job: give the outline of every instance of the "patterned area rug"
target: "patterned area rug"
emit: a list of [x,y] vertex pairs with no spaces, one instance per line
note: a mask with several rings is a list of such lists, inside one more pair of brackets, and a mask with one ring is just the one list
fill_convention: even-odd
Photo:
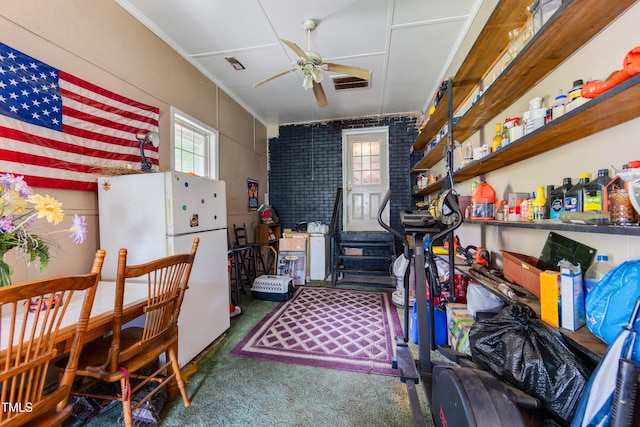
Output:
[[265,316],[229,354],[242,357],[333,369],[392,376],[397,375],[397,370],[391,368],[391,363],[395,348],[395,337],[403,335],[396,308],[392,303],[390,293],[348,290],[331,288],[300,286],[291,300],[279,304],[272,312]]

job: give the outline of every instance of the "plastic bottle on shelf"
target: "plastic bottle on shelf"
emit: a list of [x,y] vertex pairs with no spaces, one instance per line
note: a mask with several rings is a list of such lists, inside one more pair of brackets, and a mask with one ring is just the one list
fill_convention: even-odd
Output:
[[504,206],[504,201],[497,201],[496,204],[496,208],[495,217],[496,221],[505,221],[504,210],[503,204]]
[[492,152],[495,152],[502,147],[502,125],[498,122],[495,126],[496,133],[493,138],[492,143]]
[[564,202],[566,193],[572,186],[572,181],[570,177],[563,179],[563,185],[559,186],[549,193],[550,205],[550,213],[549,217],[553,219],[559,219],[561,215],[564,211]]
[[567,97],[561,89],[558,94],[555,98],[552,110],[552,119],[554,120],[562,116],[565,112],[565,107],[567,103]]
[[527,221],[533,221],[534,219],[534,204],[536,197],[536,193],[532,191],[527,207]]
[[520,203],[520,216],[519,220],[522,221],[527,221],[528,219],[528,206],[531,200],[527,199],[523,199]]
[[564,203],[564,210],[567,212],[582,212],[584,209],[584,193],[585,187],[588,183],[590,179],[590,175],[587,173],[583,174],[580,174],[580,178],[578,183],[569,189],[566,193]]
[[473,220],[495,220],[496,192],[490,185],[485,182],[480,182],[474,190],[471,200],[471,205],[472,209],[471,218]]
[[571,102],[581,97],[581,89],[583,88],[584,82],[582,79],[578,79],[573,82],[573,86],[569,93],[568,92],[569,102]]
[[573,88],[569,91],[568,96],[568,102],[565,107],[565,112],[569,112],[581,105],[585,102],[581,95],[581,91],[583,87],[584,83],[582,79],[578,79],[573,82]]
[[605,188],[611,180],[608,169],[599,169],[598,171],[597,178],[585,185],[584,211],[605,211],[606,206],[605,193]]
[[522,117],[523,135],[525,135],[533,131],[533,125],[531,117],[531,110],[526,110],[528,111],[524,111]]
[[475,180],[471,182],[470,191],[472,196],[478,186],[479,184],[480,183],[476,180]]
[[610,262],[607,255],[598,255],[596,262],[587,269],[585,273],[585,297],[592,290],[597,286],[598,282],[605,276],[607,272],[611,270],[613,266]]
[[505,121],[502,126],[502,136],[501,134],[502,140],[501,145],[503,149],[505,147],[511,142],[510,139],[509,129],[507,127],[507,123],[511,120],[508,118],[506,118]]
[[541,127],[545,125],[545,117],[547,109],[542,106],[542,97],[535,97],[529,101],[530,121],[525,127],[525,134],[528,134]]
[[538,220],[545,219],[545,211],[546,199],[544,191],[544,186],[541,185],[537,186],[536,195],[534,199],[532,204],[533,210],[533,221]]

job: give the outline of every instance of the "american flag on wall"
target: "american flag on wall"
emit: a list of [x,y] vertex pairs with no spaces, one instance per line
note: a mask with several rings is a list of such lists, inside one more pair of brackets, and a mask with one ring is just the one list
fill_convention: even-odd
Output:
[[[140,166],[140,144],[136,138],[137,133],[148,131],[158,131],[159,109],[116,94],[50,66],[0,42],[0,171],[23,175],[29,186],[92,191],[96,190],[97,175],[101,169],[122,167],[129,164],[138,170]],[[145,144],[145,157],[158,166],[158,149]]]

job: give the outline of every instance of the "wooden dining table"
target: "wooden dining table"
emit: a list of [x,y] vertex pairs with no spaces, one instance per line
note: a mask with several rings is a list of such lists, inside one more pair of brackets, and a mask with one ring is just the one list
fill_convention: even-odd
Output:
[[[83,342],[88,342],[112,331],[112,322],[115,298],[115,291],[116,285],[115,281],[99,281],[90,317]],[[84,297],[84,291],[74,293],[61,323],[60,329],[56,340],[59,352],[64,353],[69,351],[72,343]],[[147,299],[147,286],[146,282],[128,282],[124,294],[123,321],[128,322],[137,318],[143,314],[143,308]],[[11,320],[9,310],[2,309],[2,330],[7,330]],[[0,333],[0,348],[7,348],[9,335]]]
[[[115,281],[99,281],[84,340],[85,343],[98,338],[112,331],[112,324],[116,285]],[[123,324],[139,317],[143,314],[143,308],[147,300],[147,286],[146,282],[127,282],[125,288],[122,320]],[[59,352],[69,352],[76,327],[76,321],[71,319],[78,319],[84,296],[84,291],[74,295],[63,321],[57,338]],[[67,324],[66,318],[70,319]]]
[[[87,328],[83,341],[85,343],[89,342],[111,332],[113,328],[112,324],[115,298],[116,281],[99,281]],[[68,308],[62,320],[59,332],[56,341],[59,354],[63,354],[70,351],[84,297],[85,291],[74,292]],[[125,287],[122,319],[123,325],[136,319],[144,314],[143,309],[147,302],[148,290],[146,281],[128,280]],[[8,345],[8,334],[2,334],[1,330],[7,330],[11,320],[9,310],[3,308],[0,329],[0,349],[6,349]],[[167,391],[170,399],[176,396],[178,391],[174,380],[168,384]]]

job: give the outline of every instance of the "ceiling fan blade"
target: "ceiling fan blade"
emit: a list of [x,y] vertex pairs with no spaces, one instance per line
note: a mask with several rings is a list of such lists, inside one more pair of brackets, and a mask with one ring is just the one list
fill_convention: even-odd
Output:
[[364,80],[369,80],[371,76],[371,71],[361,68],[332,63],[323,63],[323,69],[325,65],[327,70],[328,71],[350,75]]
[[321,84],[314,81],[313,84],[313,91],[316,98],[317,102],[320,107],[325,107],[329,104],[328,103],[325,93]]
[[268,78],[254,84],[253,86],[254,88],[259,86],[272,80],[279,77],[289,73],[297,70],[298,69],[294,68],[293,69],[281,72]]
[[308,60],[308,58],[305,52],[296,44],[290,41],[284,40],[286,39],[282,39],[280,40],[284,43],[291,49],[300,57],[305,58],[303,59]]

